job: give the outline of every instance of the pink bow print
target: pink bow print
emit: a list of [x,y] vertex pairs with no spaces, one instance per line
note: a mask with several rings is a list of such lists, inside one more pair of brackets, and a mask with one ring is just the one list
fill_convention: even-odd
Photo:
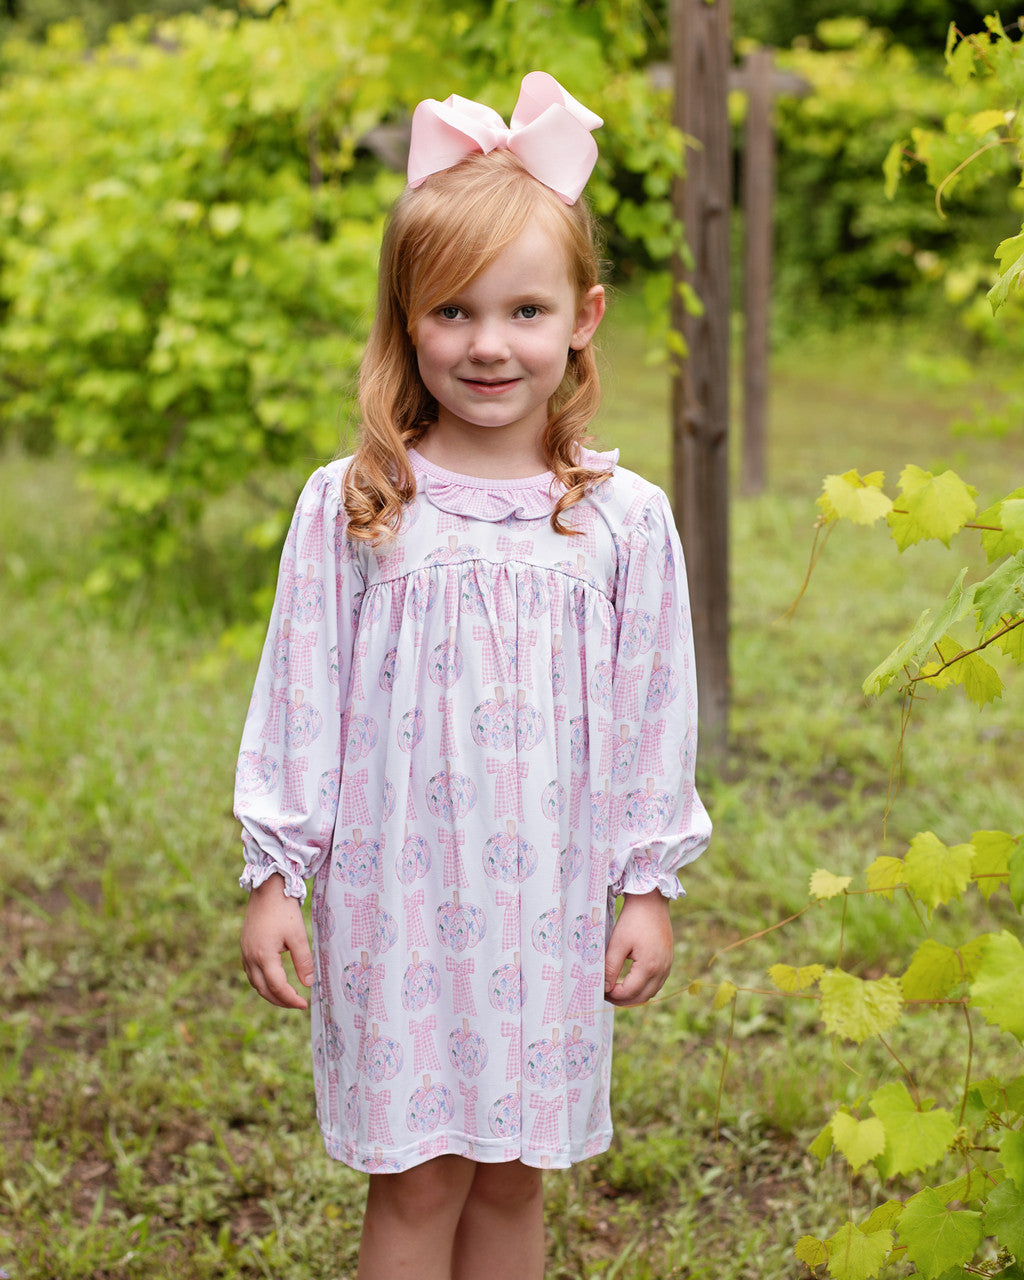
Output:
[[452,167],[471,154],[499,149],[512,150],[530,174],[557,193],[566,204],[576,203],[593,169],[598,153],[591,132],[602,125],[602,119],[574,99],[552,76],[544,72],[531,72],[524,77],[509,129],[494,109],[454,94],[443,102],[430,98],[419,103],[413,115],[408,170],[409,187],[419,187],[429,175]]

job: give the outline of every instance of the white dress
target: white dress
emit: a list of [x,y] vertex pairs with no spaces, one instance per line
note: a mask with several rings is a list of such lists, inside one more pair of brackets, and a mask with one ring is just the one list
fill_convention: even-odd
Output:
[[311,1021],[318,1115],[328,1154],[364,1171],[398,1171],[442,1153],[560,1168],[608,1148],[612,1130],[609,1101],[613,1009],[603,999],[603,959],[617,894],[657,889],[670,899],[682,892],[675,872],[706,849],[711,826],[695,790],[696,702],[688,602],[681,550],[667,499],[658,488],[615,464],[616,455],[585,453],[586,463],[610,474],[564,517],[579,533],[571,538],[551,529],[552,476],[496,481],[455,475],[409,451],[419,489],[396,540],[378,548],[346,539],[341,490],[347,459],[317,470],[304,489],[284,548],[276,600],[240,751],[235,794],[247,862],[241,884],[254,888],[276,871],[299,899],[312,877],[315,974]]

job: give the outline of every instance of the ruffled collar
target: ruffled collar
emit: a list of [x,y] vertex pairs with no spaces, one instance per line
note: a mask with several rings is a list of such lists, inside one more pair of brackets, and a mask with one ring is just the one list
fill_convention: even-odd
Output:
[[[435,507],[447,513],[497,523],[509,519],[535,519],[549,517],[554,504],[564,488],[551,471],[524,478],[496,479],[464,475],[446,470],[427,460],[413,448],[409,448],[408,454],[416,475],[419,489]],[[581,463],[591,469],[613,473],[618,460],[619,450],[604,452],[581,449]]]

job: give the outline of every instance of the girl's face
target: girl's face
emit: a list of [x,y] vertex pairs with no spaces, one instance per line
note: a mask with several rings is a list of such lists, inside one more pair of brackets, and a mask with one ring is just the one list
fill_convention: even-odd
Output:
[[604,290],[595,285],[580,301],[569,277],[565,251],[557,237],[543,225],[534,223],[475,279],[423,318],[416,327],[415,342],[420,377],[439,407],[435,434],[452,442],[490,432],[502,432],[502,444],[535,452],[548,420],[549,401],[563,380],[570,348],[581,349],[589,342],[604,312]]

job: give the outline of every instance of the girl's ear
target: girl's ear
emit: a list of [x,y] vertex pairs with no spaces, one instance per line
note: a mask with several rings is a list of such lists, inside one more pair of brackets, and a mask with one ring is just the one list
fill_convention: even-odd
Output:
[[576,324],[570,344],[572,350],[581,350],[586,347],[591,340],[605,312],[606,302],[604,288],[596,284],[585,294],[577,315]]

